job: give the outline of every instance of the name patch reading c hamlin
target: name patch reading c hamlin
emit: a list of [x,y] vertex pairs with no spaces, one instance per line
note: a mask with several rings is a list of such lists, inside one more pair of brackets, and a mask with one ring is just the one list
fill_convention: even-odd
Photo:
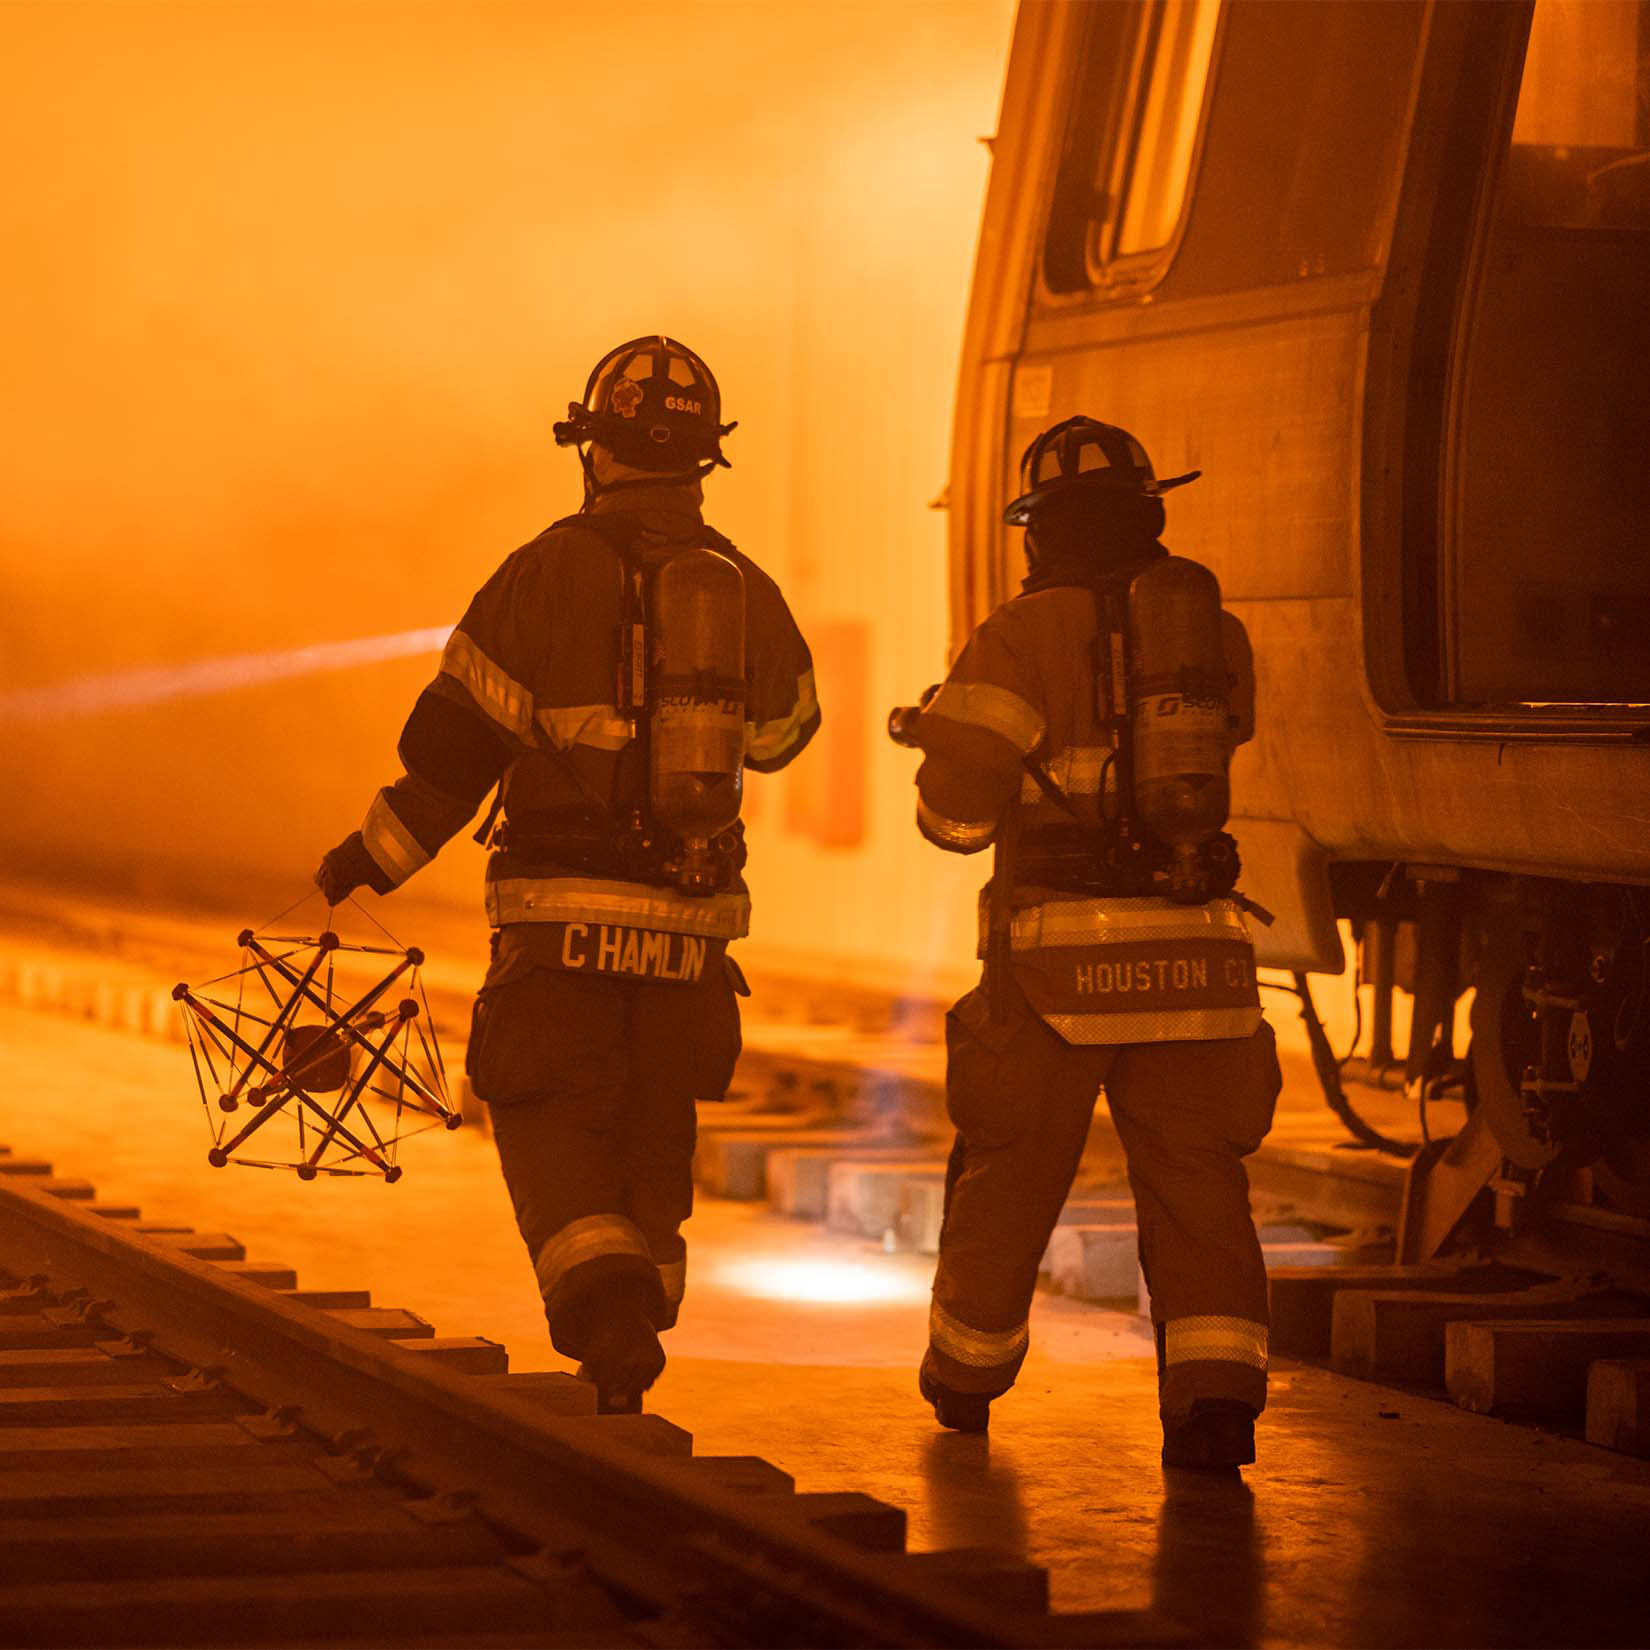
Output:
[[539,956],[565,970],[616,975],[648,980],[695,983],[702,977],[708,959],[724,954],[725,940],[597,923],[568,922],[540,925]]

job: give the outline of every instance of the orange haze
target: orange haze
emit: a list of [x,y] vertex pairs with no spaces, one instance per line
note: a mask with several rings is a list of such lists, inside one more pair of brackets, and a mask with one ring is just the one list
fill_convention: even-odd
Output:
[[[394,775],[393,738],[434,657],[396,639],[452,624],[471,591],[509,550],[579,502],[577,465],[548,431],[606,346],[641,331],[668,330],[705,353],[722,378],[735,470],[710,482],[707,515],[780,577],[819,648],[830,740],[790,777],[752,783],[758,949],[902,977],[933,962],[966,969],[976,864],[943,863],[911,830],[911,758],[881,741],[881,708],[923,687],[944,662],[943,518],[925,507],[942,487],[959,334],[1010,19],[1010,0],[907,0],[903,3],[436,4],[12,4],[0,9],[0,128],[10,164],[4,196],[5,493],[0,500],[0,848],[11,868],[164,895],[234,895],[249,919],[300,890],[321,850],[359,823],[375,786]],[[462,836],[414,887],[441,901],[475,901],[481,852]],[[186,685],[110,700],[109,682]],[[265,653],[315,668],[256,665]]]

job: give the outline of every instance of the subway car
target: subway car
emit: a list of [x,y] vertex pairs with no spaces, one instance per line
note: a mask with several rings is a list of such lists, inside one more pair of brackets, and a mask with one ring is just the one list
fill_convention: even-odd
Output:
[[[1414,991],[1413,1033],[1401,1063],[1412,1085],[1460,1081],[1470,1110],[1464,1131],[1415,1158],[1400,1243],[1408,1259],[1435,1252],[1470,1205],[1513,1229],[1555,1202],[1597,1227],[1638,1228],[1650,1209],[1650,10],[1644,0],[1095,0],[1027,0],[1016,21],[963,351],[949,498],[954,641],[1018,588],[1022,546],[1000,518],[1027,441],[1054,420],[1081,411],[1134,430],[1162,473],[1201,469],[1203,479],[1169,496],[1168,545],[1211,566],[1254,643],[1260,728],[1233,760],[1234,821],[1248,893],[1278,917],[1255,935],[1262,964],[1303,972],[1345,969],[1338,917],[1364,936],[1380,1012],[1394,981]],[[1466,1056],[1450,1047],[1455,1000],[1474,988]]]

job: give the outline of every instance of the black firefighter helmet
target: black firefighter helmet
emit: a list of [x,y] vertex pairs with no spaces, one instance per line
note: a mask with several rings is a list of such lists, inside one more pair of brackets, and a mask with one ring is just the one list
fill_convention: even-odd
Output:
[[1143,445],[1128,431],[1081,415],[1069,418],[1038,435],[1027,448],[1021,459],[1021,493],[1005,509],[1003,520],[1009,525],[1026,526],[1039,506],[1055,496],[1092,492],[1155,498],[1202,475],[1196,470],[1172,478],[1158,479]]
[[717,466],[729,467],[719,443],[736,425],[721,423],[720,392],[713,374],[700,356],[677,341],[659,334],[635,338],[608,352],[590,373],[582,402],[569,402],[568,417],[552,426],[557,446],[601,444],[623,463],[642,470],[664,474],[708,473]]

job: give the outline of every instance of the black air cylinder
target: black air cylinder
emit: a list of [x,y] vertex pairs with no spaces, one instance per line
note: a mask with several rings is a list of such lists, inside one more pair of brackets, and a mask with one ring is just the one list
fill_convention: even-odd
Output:
[[741,806],[745,732],[745,595],[742,573],[731,559],[707,549],[690,549],[674,556],[653,575],[650,609],[653,667],[651,671],[650,802],[653,822],[683,840],[685,866],[698,867],[706,857],[710,840],[735,825]]
[[1222,643],[1220,589],[1213,572],[1191,560],[1171,556],[1153,562],[1132,580],[1129,593],[1130,666],[1132,679],[1134,792],[1137,814],[1146,831],[1172,849],[1179,869],[1192,876],[1198,847],[1222,829],[1229,811],[1228,767],[1230,750],[1227,673]]

